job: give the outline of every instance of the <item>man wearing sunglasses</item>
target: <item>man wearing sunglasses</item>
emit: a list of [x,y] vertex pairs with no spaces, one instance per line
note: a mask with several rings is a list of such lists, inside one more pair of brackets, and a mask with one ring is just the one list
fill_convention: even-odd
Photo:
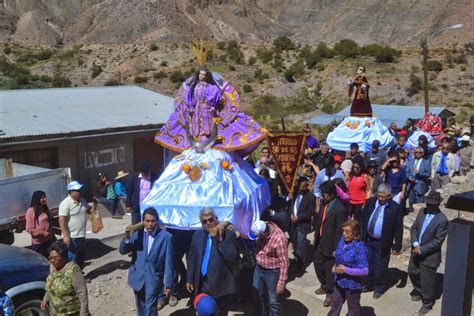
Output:
[[441,150],[433,154],[431,165],[432,187],[433,191],[438,189],[449,183],[452,176],[454,175],[455,171],[454,155],[451,152],[451,147],[449,142],[443,142]]
[[228,229],[223,230],[218,221],[215,211],[210,207],[206,207],[199,212],[199,219],[202,225],[202,229],[196,231],[193,235],[187,261],[187,275],[186,288],[188,292],[196,295],[203,293],[210,295],[216,299],[219,309],[224,310],[230,294],[236,293],[236,288],[232,269],[238,257],[237,246],[237,238],[235,234],[232,230]]

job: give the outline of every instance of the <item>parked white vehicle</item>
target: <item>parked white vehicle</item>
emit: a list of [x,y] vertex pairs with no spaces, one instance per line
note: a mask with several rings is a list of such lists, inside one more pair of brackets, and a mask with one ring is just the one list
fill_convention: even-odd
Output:
[[11,244],[14,242],[14,232],[22,232],[25,227],[25,217],[26,211],[30,205],[32,195],[34,191],[40,190],[46,193],[48,200],[48,204],[53,218],[57,219],[58,208],[60,203],[67,195],[67,191],[66,186],[71,177],[70,168],[49,169],[15,163],[12,163],[5,159],[0,159],[0,243]]

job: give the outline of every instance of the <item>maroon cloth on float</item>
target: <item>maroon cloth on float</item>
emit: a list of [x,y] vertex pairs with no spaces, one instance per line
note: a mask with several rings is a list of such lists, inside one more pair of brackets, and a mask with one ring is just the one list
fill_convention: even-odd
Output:
[[[366,117],[372,117],[373,115],[372,109],[369,97],[369,86],[367,77],[358,75],[349,87],[349,93],[350,97],[355,89],[355,93],[351,108],[350,114],[351,116]],[[361,86],[364,84],[366,85],[365,89]]]

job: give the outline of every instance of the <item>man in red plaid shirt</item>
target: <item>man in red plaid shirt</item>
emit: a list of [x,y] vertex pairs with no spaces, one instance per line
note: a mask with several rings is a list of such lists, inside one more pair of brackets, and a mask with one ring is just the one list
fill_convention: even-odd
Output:
[[[249,239],[257,241],[256,251],[257,263],[254,274],[253,285],[257,290],[260,300],[261,315],[265,315],[265,310],[269,310],[269,316],[276,316],[281,315],[281,303],[279,297],[285,290],[285,286],[288,274],[288,256],[287,239],[282,230],[276,224],[269,222],[258,221],[253,224],[249,235]],[[265,296],[268,296],[269,304],[266,303]]]

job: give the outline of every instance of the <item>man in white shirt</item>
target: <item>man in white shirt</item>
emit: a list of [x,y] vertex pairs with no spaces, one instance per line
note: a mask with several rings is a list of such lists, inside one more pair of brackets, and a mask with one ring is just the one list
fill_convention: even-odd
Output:
[[67,188],[69,195],[59,204],[59,223],[63,238],[63,242],[68,246],[69,251],[68,255],[70,261],[73,261],[83,268],[85,256],[86,236],[86,229],[88,214],[91,214],[91,209],[85,199],[81,198],[81,191],[84,186],[77,181],[73,181],[67,184]]

